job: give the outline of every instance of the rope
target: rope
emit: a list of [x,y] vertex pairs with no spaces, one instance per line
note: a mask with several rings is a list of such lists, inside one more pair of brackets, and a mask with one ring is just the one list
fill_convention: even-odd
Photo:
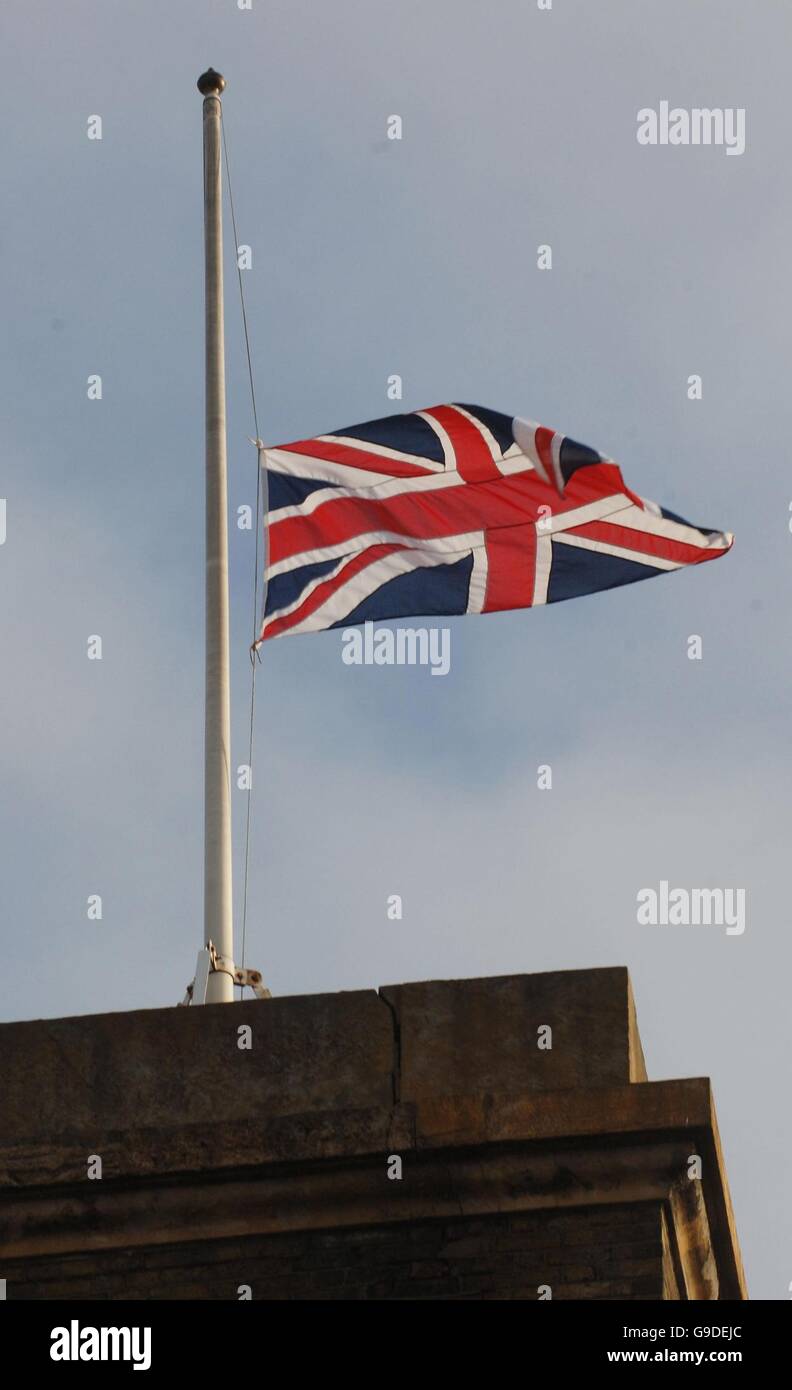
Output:
[[[255,644],[259,629],[257,618],[257,585],[259,569],[259,537],[262,530],[262,506],[261,453],[264,447],[260,438],[248,324],[242,277],[238,251],[239,243],[225,130],[225,120],[221,119],[224,158],[234,241],[236,263],[255,435],[257,475],[256,480],[256,510],[253,588],[253,640]],[[247,906],[248,896],[254,733],[254,722],[257,661],[251,646],[251,679],[248,764],[250,771],[246,818],[242,923],[241,968],[245,968]],[[244,991],[244,986],[240,986],[240,998]]]

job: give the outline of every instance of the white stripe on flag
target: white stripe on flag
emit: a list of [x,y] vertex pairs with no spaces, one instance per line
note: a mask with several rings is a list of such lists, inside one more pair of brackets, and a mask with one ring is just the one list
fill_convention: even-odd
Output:
[[[348,498],[363,500],[382,500],[408,493],[431,491],[452,487],[469,487],[460,473],[444,473],[396,479],[390,477],[376,480],[373,484],[364,486],[339,486],[317,490],[309,494],[301,503],[276,509],[271,514],[271,525],[295,517],[304,517],[312,513],[325,503]],[[303,476],[315,476],[304,469]]]
[[555,484],[559,493],[563,494],[564,490],[564,480],[561,468],[560,454],[561,446],[565,436],[556,432],[552,437],[551,450],[552,463],[555,479]]
[[358,535],[333,545],[308,551],[302,551],[275,564],[266,570],[267,580],[300,567],[333,559],[345,555],[358,554],[372,546],[382,544],[398,544],[413,550],[423,550],[437,554],[436,564],[446,562],[449,554],[468,552],[475,545],[481,543],[482,535],[480,531],[428,539],[411,537],[397,532],[381,531]]
[[670,520],[654,511],[646,511],[633,505],[619,514],[615,524],[704,549],[729,549],[733,541],[731,533],[703,532],[694,527]]
[[548,587],[552,561],[552,547],[553,543],[549,535],[537,532],[534,593],[533,592],[532,606],[540,606],[546,604]]
[[274,609],[266,615],[265,626],[275,620],[287,616],[301,607],[318,586],[336,576],[355,559],[355,554],[350,554],[340,559],[336,567],[309,581],[292,602],[278,609]]
[[484,534],[479,537],[479,543],[472,548],[473,565],[470,577],[468,600],[466,613],[481,613],[485,602],[488,574],[488,553],[486,547]]
[[685,562],[671,561],[637,550],[628,549],[607,543],[564,533],[555,536],[555,543],[561,543],[632,561],[637,564],[669,571],[685,567]]
[[338,435],[320,435],[310,442],[335,443],[382,457],[384,462],[389,460],[426,468],[433,471],[442,471],[444,466],[442,462],[403,452],[388,446],[348,436]]
[[447,556],[411,550],[404,552],[396,552],[373,563],[355,575],[343,585],[323,604],[301,622],[296,624],[281,635],[294,635],[325,629],[342,621],[382,585],[401,574],[408,573],[418,568],[435,566],[447,562]]
[[620,524],[621,517],[627,508],[634,508],[629,498],[621,494],[615,494],[578,507],[554,513],[542,519],[542,532],[546,535],[552,535],[592,521],[608,519],[615,513],[619,514],[616,524]]
[[441,443],[444,452],[445,466],[446,471],[457,471],[457,465],[454,447],[449,435],[441,423],[432,415],[426,411],[414,412],[426,421],[434,431]]

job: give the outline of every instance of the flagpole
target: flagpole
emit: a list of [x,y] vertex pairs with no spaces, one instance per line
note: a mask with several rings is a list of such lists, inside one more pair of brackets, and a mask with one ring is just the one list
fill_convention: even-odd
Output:
[[221,151],[222,92],[226,86],[224,78],[211,68],[197,80],[203,98],[205,300],[206,565],[205,666],[204,885],[204,922],[202,947],[212,940],[222,967],[209,973],[206,1003],[233,1002],[233,977],[222,965],[233,967],[232,867],[230,765],[229,593],[228,570],[226,425],[224,354]]

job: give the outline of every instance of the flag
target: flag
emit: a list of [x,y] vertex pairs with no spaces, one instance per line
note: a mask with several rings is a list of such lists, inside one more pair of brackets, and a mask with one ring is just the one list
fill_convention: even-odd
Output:
[[609,589],[718,557],[731,547],[732,536],[700,528],[630,491],[615,461],[553,430],[479,406],[451,404],[374,420],[329,434],[263,450],[268,496],[264,618],[258,641],[378,620],[488,612],[537,606]]

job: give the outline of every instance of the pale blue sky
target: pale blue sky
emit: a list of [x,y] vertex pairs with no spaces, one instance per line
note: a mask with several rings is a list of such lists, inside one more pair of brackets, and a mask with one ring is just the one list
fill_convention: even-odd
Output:
[[[790,792],[789,259],[792,229],[786,90],[792,16],[783,1],[560,0],[545,14],[530,0],[338,0],[334,5],[194,0],[42,3],[4,15],[3,450],[0,495],[8,498],[8,540],[1,549],[3,944],[0,1019],[167,1005],[182,997],[201,937],[203,594],[201,103],[194,80],[210,62],[228,78],[225,113],[241,240],[255,251],[245,278],[263,437],[274,443],[388,413],[386,377],[402,374],[405,409],[464,399],[552,424],[619,459],[630,486],[700,523],[736,532],[735,550],[719,563],[537,612],[453,620],[451,675],[433,680],[427,670],[345,667],[338,632],[267,645],[259,685],[247,956],[279,994],[358,988],[411,979],[626,964],[632,973],[650,1077],[712,1076],[752,1296],[785,1300],[792,1277],[789,1157]],[[636,142],[636,111],[665,99],[682,106],[746,107],[747,152],[737,159],[716,148],[643,148]],[[634,895],[664,878],[678,885],[746,888],[747,932],[638,927]],[[230,506],[255,500],[255,460],[236,286],[228,279]],[[253,536],[232,531],[234,764],[246,760]],[[241,869],[245,796],[236,792],[236,868]],[[87,894],[102,893],[103,922],[86,921]],[[536,765],[550,762],[554,790],[536,791]],[[85,399],[89,373],[103,375],[102,403]],[[536,270],[538,244],[553,245],[553,272]],[[386,118],[402,115],[404,140],[386,141]],[[686,660],[689,634],[703,636],[704,661]],[[104,661],[86,660],[86,639],[103,636]],[[703,375],[703,401],[687,401],[689,374]],[[390,893],[404,897],[403,921],[385,917]],[[102,143],[85,138],[89,115],[103,116]]]

